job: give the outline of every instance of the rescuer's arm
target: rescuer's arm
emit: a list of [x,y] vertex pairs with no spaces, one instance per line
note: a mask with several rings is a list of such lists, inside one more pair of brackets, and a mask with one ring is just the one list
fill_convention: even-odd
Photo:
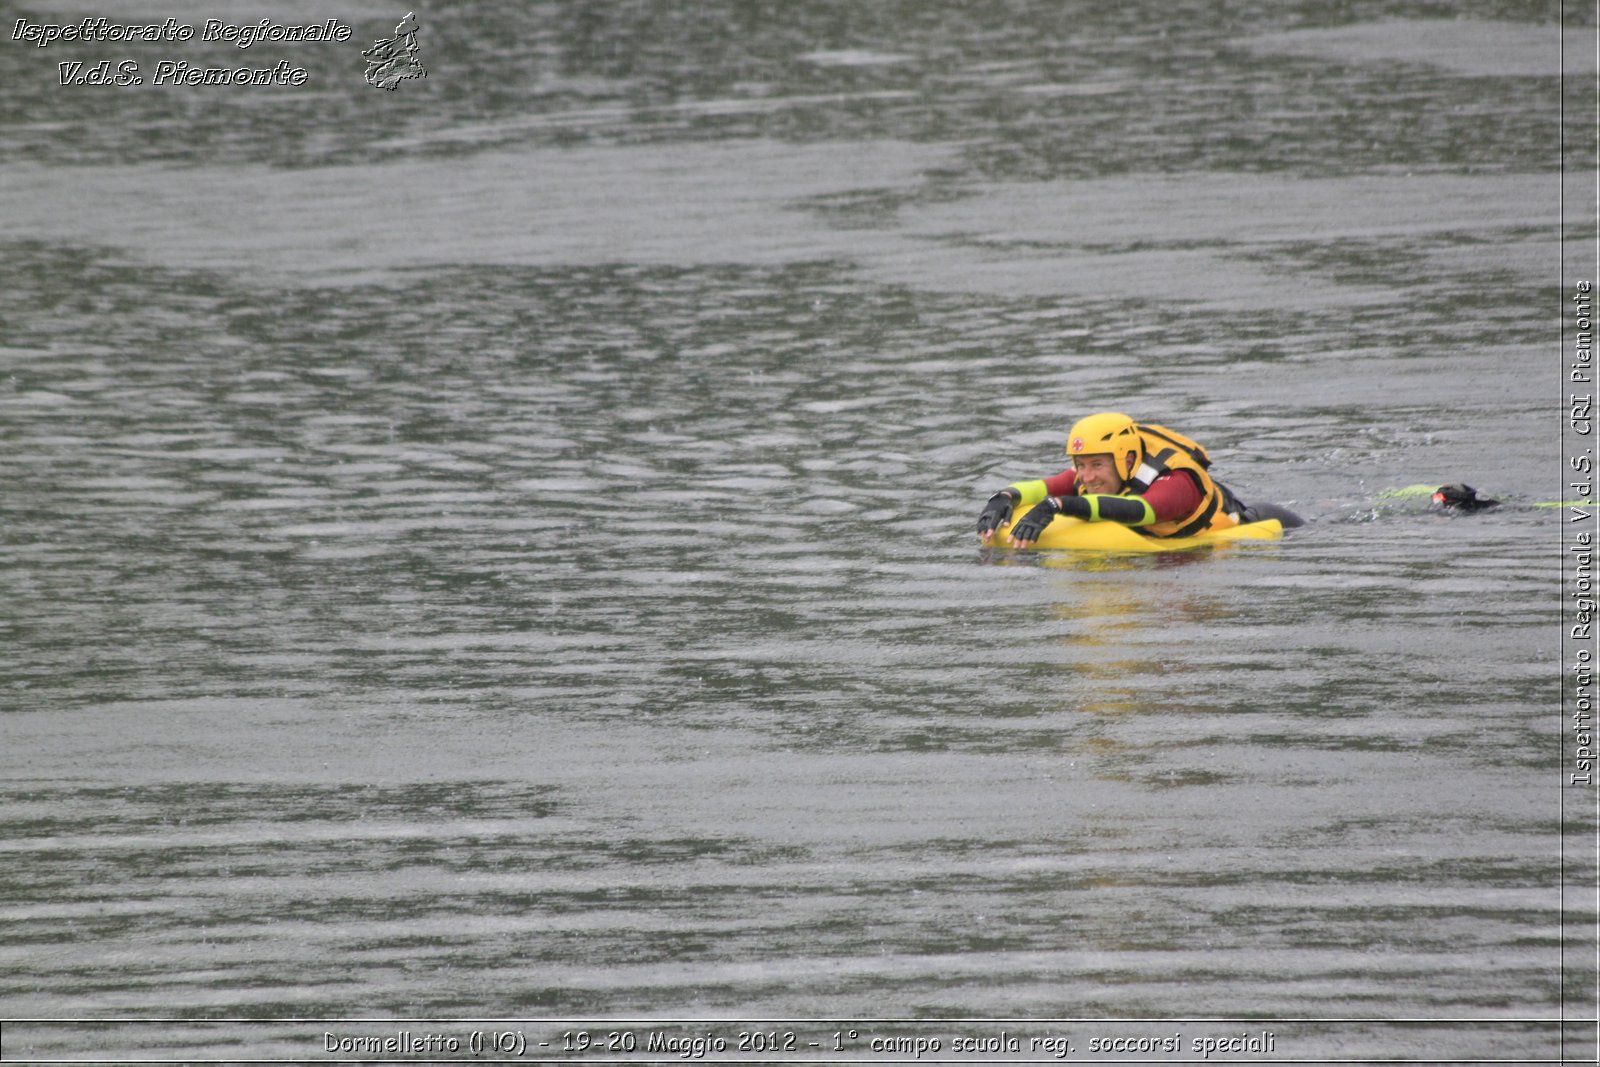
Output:
[[980,540],[987,543],[994,532],[1010,518],[1015,510],[1024,510],[1049,496],[1056,496],[1071,493],[1075,484],[1075,471],[1070,469],[1046,479],[1014,483],[991,496],[978,520],[977,530]]
[[1037,541],[1041,533],[1058,514],[1090,521],[1114,521],[1129,525],[1143,525],[1157,521],[1154,510],[1144,498],[1093,494],[1079,496],[1050,496],[1038,504],[1013,527],[1010,536],[1010,543],[1017,547],[1027,547]]

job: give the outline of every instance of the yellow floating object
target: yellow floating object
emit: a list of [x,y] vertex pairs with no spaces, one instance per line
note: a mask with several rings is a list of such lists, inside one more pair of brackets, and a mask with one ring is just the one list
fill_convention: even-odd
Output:
[[[1270,519],[1181,538],[1160,538],[1144,535],[1125,525],[1111,521],[1089,521],[1067,516],[1057,516],[1044,530],[1032,548],[1129,553],[1171,552],[1242,540],[1278,540],[1284,535],[1280,520]],[[1012,526],[1026,514],[1026,509],[1014,515],[1012,520],[1002,525],[991,538],[990,544],[1005,546]]]

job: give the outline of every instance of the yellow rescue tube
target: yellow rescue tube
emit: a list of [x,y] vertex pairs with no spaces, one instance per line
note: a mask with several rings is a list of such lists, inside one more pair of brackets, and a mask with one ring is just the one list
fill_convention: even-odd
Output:
[[[1125,525],[1111,521],[1090,521],[1058,515],[1044,530],[1033,547],[1043,549],[1066,549],[1107,552],[1140,553],[1179,551],[1240,540],[1279,540],[1283,534],[1282,523],[1275,518],[1179,538],[1161,538],[1144,535]],[[1020,519],[1031,508],[1019,512],[997,530],[989,543],[1003,546],[1015,521]]]

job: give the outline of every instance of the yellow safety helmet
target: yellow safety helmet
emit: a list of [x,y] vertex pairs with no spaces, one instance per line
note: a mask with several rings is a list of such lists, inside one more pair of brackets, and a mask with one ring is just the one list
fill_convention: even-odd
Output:
[[[1078,421],[1069,431],[1066,452],[1071,457],[1105,453],[1110,454],[1120,478],[1126,483],[1143,460],[1143,440],[1136,423],[1128,415],[1108,412],[1088,416]],[[1126,459],[1129,451],[1135,453],[1131,466]]]

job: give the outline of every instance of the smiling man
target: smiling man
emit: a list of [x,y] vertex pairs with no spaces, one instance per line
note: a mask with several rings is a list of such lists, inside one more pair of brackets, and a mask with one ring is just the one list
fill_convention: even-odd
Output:
[[1277,517],[1287,529],[1304,523],[1289,510],[1272,504],[1245,506],[1229,489],[1209,476],[1210,457],[1202,446],[1188,437],[1156,425],[1141,425],[1122,413],[1099,413],[1080,420],[1069,432],[1066,451],[1074,466],[1049,478],[1010,485],[991,496],[978,521],[978,537],[986,544],[1018,507],[1033,509],[1012,528],[1007,541],[1014,547],[1029,547],[1059,514],[1089,521],[1116,521],[1154,538],[1176,538]]

